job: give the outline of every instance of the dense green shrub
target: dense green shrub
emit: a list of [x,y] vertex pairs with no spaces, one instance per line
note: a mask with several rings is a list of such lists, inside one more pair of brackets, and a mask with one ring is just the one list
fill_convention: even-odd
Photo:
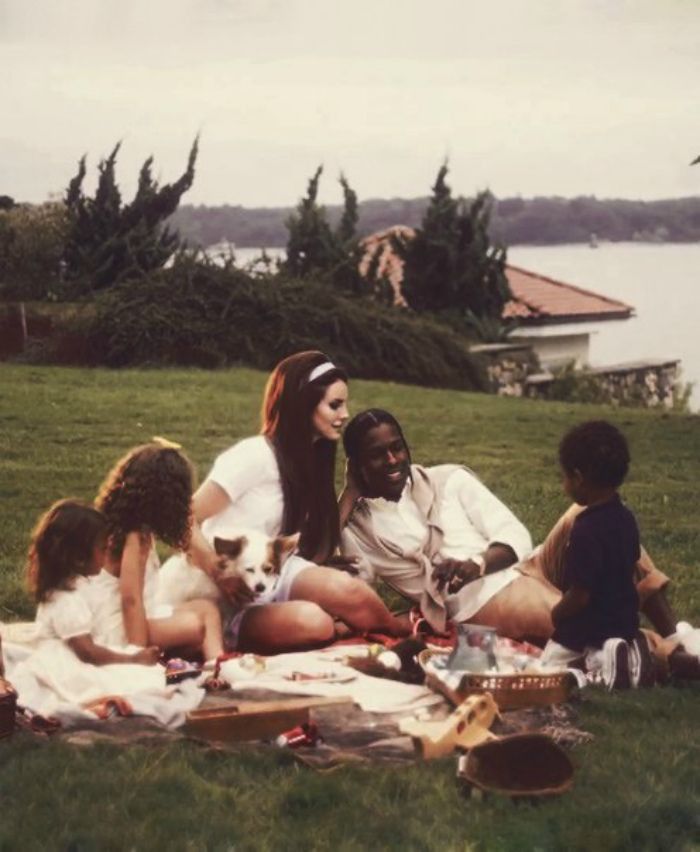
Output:
[[609,389],[601,378],[584,369],[577,369],[572,361],[556,371],[554,379],[547,389],[547,398],[552,400],[582,403],[613,403]]
[[190,257],[180,257],[172,267],[144,278],[120,284],[99,296],[95,303],[95,314],[87,331],[93,361],[113,366],[144,364],[219,366],[241,363],[267,370],[283,357],[300,349],[321,348],[356,376],[454,388],[477,389],[484,387],[481,369],[467,351],[465,340],[441,324],[366,300],[343,297],[328,285],[269,277],[255,278],[230,266],[222,268]]
[[61,264],[69,222],[67,210],[63,203],[53,201],[37,205],[23,204],[0,210],[0,298],[18,300],[50,299],[55,297],[60,288]]

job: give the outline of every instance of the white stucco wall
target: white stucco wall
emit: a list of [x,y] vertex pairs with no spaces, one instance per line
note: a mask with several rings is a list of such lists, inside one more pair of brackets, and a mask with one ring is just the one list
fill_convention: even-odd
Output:
[[558,368],[574,361],[577,368],[588,365],[589,359],[590,337],[589,333],[575,334],[566,334],[542,336],[529,336],[525,329],[519,329],[518,342],[527,342],[531,344],[543,368],[549,369]]

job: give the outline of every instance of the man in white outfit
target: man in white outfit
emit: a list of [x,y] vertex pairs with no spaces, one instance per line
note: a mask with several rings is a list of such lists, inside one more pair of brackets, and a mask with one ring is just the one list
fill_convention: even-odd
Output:
[[[573,520],[582,507],[574,506],[559,520],[542,545],[533,550],[529,533],[516,516],[467,469],[454,464],[426,468],[413,464],[399,423],[387,412],[374,408],[356,416],[347,426],[343,439],[348,460],[348,482],[340,502],[343,554],[355,558],[359,574],[370,583],[379,578],[418,606],[434,631],[443,631],[448,620],[492,626],[504,635],[544,642],[552,635],[551,608],[561,599],[560,582],[565,547]],[[663,637],[675,632],[675,620],[662,590],[668,581],[643,550],[637,569],[640,600],[643,608]],[[665,650],[668,654],[677,644],[673,643]]]

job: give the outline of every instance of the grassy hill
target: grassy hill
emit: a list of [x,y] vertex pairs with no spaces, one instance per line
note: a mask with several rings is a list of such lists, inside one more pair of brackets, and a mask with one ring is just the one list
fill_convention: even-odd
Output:
[[[582,725],[596,735],[594,742],[573,751],[577,772],[573,793],[548,805],[514,807],[508,800],[469,804],[455,792],[453,759],[407,769],[352,767],[323,776],[298,767],[288,754],[247,749],[238,754],[218,752],[189,743],[122,749],[107,744],[81,748],[61,742],[46,743],[24,736],[0,743],[0,849],[148,849],[160,846],[175,849],[572,849],[691,849],[700,844],[700,750],[697,739],[698,685],[677,685],[647,692],[607,695],[590,690],[581,709]],[[110,464],[129,447],[159,433],[181,443],[204,476],[217,452],[256,430],[264,375],[254,371],[85,370],[2,365],[0,419],[0,621],[31,617],[33,610],[23,588],[22,563],[28,535],[37,516],[52,500],[70,495],[91,499]],[[639,518],[643,541],[661,568],[674,578],[671,598],[683,616],[700,623],[700,577],[695,569],[700,531],[696,507],[700,477],[700,421],[699,417],[496,398],[474,394],[359,381],[351,384],[351,410],[378,404],[393,411],[402,421],[416,461],[427,464],[443,461],[466,462],[525,521],[538,541],[566,506],[555,461],[561,432],[579,420],[603,416],[621,426],[630,442],[634,466],[623,494]]]

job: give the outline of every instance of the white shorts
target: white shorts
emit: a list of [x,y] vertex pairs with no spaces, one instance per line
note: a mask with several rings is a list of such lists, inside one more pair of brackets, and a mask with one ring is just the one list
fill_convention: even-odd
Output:
[[317,567],[315,563],[311,562],[296,554],[292,554],[285,562],[281,569],[279,579],[275,588],[271,593],[261,596],[236,613],[224,626],[224,641],[227,652],[237,650],[241,626],[246,614],[251,608],[266,605],[272,603],[283,603],[289,601],[293,583],[300,573],[309,567]]

